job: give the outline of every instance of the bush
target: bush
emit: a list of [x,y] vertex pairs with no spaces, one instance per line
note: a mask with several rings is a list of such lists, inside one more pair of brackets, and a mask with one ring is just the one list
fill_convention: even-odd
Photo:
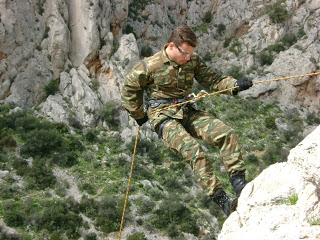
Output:
[[212,56],[211,56],[210,52],[206,52],[205,57],[204,55],[203,60],[207,62],[212,60]]
[[277,119],[273,116],[270,116],[266,118],[264,122],[265,122],[265,125],[266,127],[272,129],[270,128],[275,128],[276,126],[275,119]]
[[264,51],[260,53],[259,58],[260,63],[262,66],[265,65],[270,65],[272,64],[274,59],[270,52]]
[[142,46],[141,52],[141,56],[144,57],[148,57],[153,55],[153,52],[151,47],[149,46]]
[[127,237],[127,240],[147,240],[147,238],[146,238],[144,233],[135,233]]
[[234,39],[234,41],[233,41],[231,46],[229,47],[229,51],[233,52],[236,56],[238,56],[242,49],[242,45],[240,41],[238,39]]
[[15,157],[14,157],[12,162],[12,166],[16,171],[16,172],[19,176],[23,176],[27,174],[29,171],[29,169],[27,161],[21,158]]
[[77,164],[78,162],[78,160],[76,154],[72,152],[67,152],[63,151],[53,155],[53,156],[51,160],[51,164],[55,164],[60,167],[71,167]]
[[[178,201],[177,196],[173,195],[170,198],[162,202],[159,207],[154,213],[155,213],[155,215],[151,217],[151,221],[156,228],[170,230],[166,228],[172,224],[174,224],[178,229],[179,225],[183,230],[185,230],[190,233],[190,230],[192,230],[192,233],[198,234],[196,230],[194,230],[194,228],[188,230],[187,231],[185,226],[189,223],[192,222],[192,226],[195,222],[195,220],[191,218],[191,213],[189,209],[180,202]],[[174,232],[174,228],[170,231]]]
[[6,224],[10,227],[20,227],[23,225],[24,221],[24,219],[22,215],[21,207],[21,203],[15,201],[12,201],[8,202],[4,202],[3,207],[3,218]]
[[207,23],[210,23],[212,20],[212,16],[211,11],[210,13],[209,11],[205,13],[203,21]]
[[250,163],[257,164],[258,162],[258,157],[256,155],[252,154],[251,154],[249,155],[248,155],[246,160]]
[[235,78],[236,79],[240,79],[244,77],[244,74],[242,70],[241,72],[241,68],[240,66],[232,65],[230,69],[228,71],[228,75],[229,75]]
[[24,135],[25,144],[21,147],[21,154],[22,154],[28,157],[31,156],[47,156],[49,155],[60,148],[62,144],[62,139],[59,135],[57,131],[54,129],[36,129],[30,132],[29,132]]
[[222,35],[222,34],[226,29],[226,28],[225,24],[218,24],[217,27],[219,36],[220,35]]
[[98,211],[97,224],[103,232],[108,233],[118,230],[120,226],[123,207],[124,199],[119,200],[119,196],[106,196],[99,202],[98,207]]
[[68,209],[65,201],[61,200],[55,201],[49,201],[44,203],[43,209],[44,209],[36,220],[35,225],[39,230],[46,229],[50,232],[60,230],[65,230],[68,239],[77,239],[80,237],[79,228],[82,224],[82,220],[81,216],[70,211]]
[[12,135],[8,133],[3,131],[0,128],[0,149],[1,151],[4,147],[13,149],[14,148],[16,147],[16,142]]
[[278,158],[280,158],[280,148],[278,148],[275,144],[271,144],[267,147],[266,151],[262,157],[262,158],[267,166],[272,164],[276,163]]
[[97,136],[94,130],[93,129],[89,129],[85,135],[85,139],[90,142],[92,143],[97,141]]
[[97,238],[97,237],[96,233],[90,233],[86,234],[84,239],[87,240],[96,240]]
[[145,214],[150,212],[154,209],[155,205],[155,202],[149,199],[150,198],[145,198],[141,197],[138,201],[139,206],[139,210],[138,211],[140,215]]
[[33,160],[33,165],[26,175],[28,188],[33,189],[39,190],[43,190],[46,188],[52,188],[56,182],[56,178],[53,174],[52,170],[47,167],[43,163],[38,160],[34,161]]
[[280,1],[268,6],[267,8],[267,12],[269,16],[274,23],[280,23],[286,20],[289,16],[288,11],[287,11],[285,6],[283,5],[283,1]]
[[276,52],[280,53],[278,52],[283,51],[285,50],[285,47],[283,43],[281,42],[279,42],[273,45],[270,45],[268,48],[268,50]]
[[52,79],[49,84],[45,86],[45,88],[46,96],[53,95],[59,90],[59,82],[56,80],[54,80]]
[[284,44],[285,45],[289,47],[296,43],[297,42],[297,38],[295,34],[289,33],[290,34],[285,34],[281,40]]
[[100,117],[102,121],[104,121],[109,124],[111,128],[117,129],[119,123],[120,122],[115,119],[116,110],[116,106],[115,102],[111,101],[107,103],[106,102],[104,106],[100,108],[99,113],[99,117]]

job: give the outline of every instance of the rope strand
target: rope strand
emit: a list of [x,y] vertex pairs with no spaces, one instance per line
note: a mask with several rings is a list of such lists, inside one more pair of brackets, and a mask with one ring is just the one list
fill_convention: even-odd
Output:
[[120,226],[119,237],[118,239],[120,240],[121,236],[122,230],[124,219],[126,207],[128,199],[129,194],[130,184],[132,176],[133,169],[135,156],[136,152],[137,145],[138,141],[139,132],[140,128],[140,126],[138,126],[137,133],[135,141],[134,151],[133,154],[131,166],[129,178],[127,189],[125,200],[122,216],[121,222]]
[[[120,228],[119,232],[119,236],[118,240],[120,240],[121,236],[124,218],[127,203],[129,194],[130,183],[131,181],[136,150],[137,145],[140,126],[138,126],[137,135],[136,134],[135,145],[132,160],[130,173],[128,183],[125,201],[123,211]],[[178,103],[161,109],[162,112],[163,109],[164,110],[174,107],[180,106],[185,104],[191,102],[199,100],[204,97],[224,92],[238,88],[238,86],[237,86],[235,87],[234,87],[218,91],[210,93],[203,94],[197,97],[182,103]],[[284,80],[308,76],[312,76],[320,74],[320,72],[315,72],[317,73],[312,73],[300,75],[285,77],[266,80],[261,81],[253,82],[253,84],[257,84],[262,83],[276,81]],[[152,115],[160,110],[156,110],[148,114],[148,116]]]

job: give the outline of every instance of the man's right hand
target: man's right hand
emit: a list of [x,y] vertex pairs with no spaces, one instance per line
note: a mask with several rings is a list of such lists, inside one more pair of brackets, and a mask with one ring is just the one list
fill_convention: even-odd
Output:
[[149,116],[145,115],[146,116],[140,119],[135,119],[139,126],[141,126],[146,122],[148,121],[148,117]]

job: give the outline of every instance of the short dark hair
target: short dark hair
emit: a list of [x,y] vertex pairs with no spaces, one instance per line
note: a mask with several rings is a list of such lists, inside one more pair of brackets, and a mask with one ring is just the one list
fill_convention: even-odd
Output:
[[188,26],[184,25],[184,26],[177,27],[177,28],[173,30],[170,36],[169,41],[169,42],[173,42],[176,46],[180,46],[184,43],[186,43],[192,47],[196,47],[197,43],[197,38],[195,34]]

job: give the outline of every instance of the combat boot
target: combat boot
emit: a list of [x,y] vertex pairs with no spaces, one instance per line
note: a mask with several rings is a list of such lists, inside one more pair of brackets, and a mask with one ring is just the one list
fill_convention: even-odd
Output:
[[234,211],[236,210],[237,206],[238,199],[236,198],[229,198],[224,191],[220,187],[210,198],[217,204],[221,207],[224,213],[228,216]]
[[232,174],[230,178],[229,179],[233,187],[234,191],[235,192],[237,197],[239,197],[243,188],[244,188],[247,183],[245,179],[245,173],[243,172],[238,172],[233,174]]

